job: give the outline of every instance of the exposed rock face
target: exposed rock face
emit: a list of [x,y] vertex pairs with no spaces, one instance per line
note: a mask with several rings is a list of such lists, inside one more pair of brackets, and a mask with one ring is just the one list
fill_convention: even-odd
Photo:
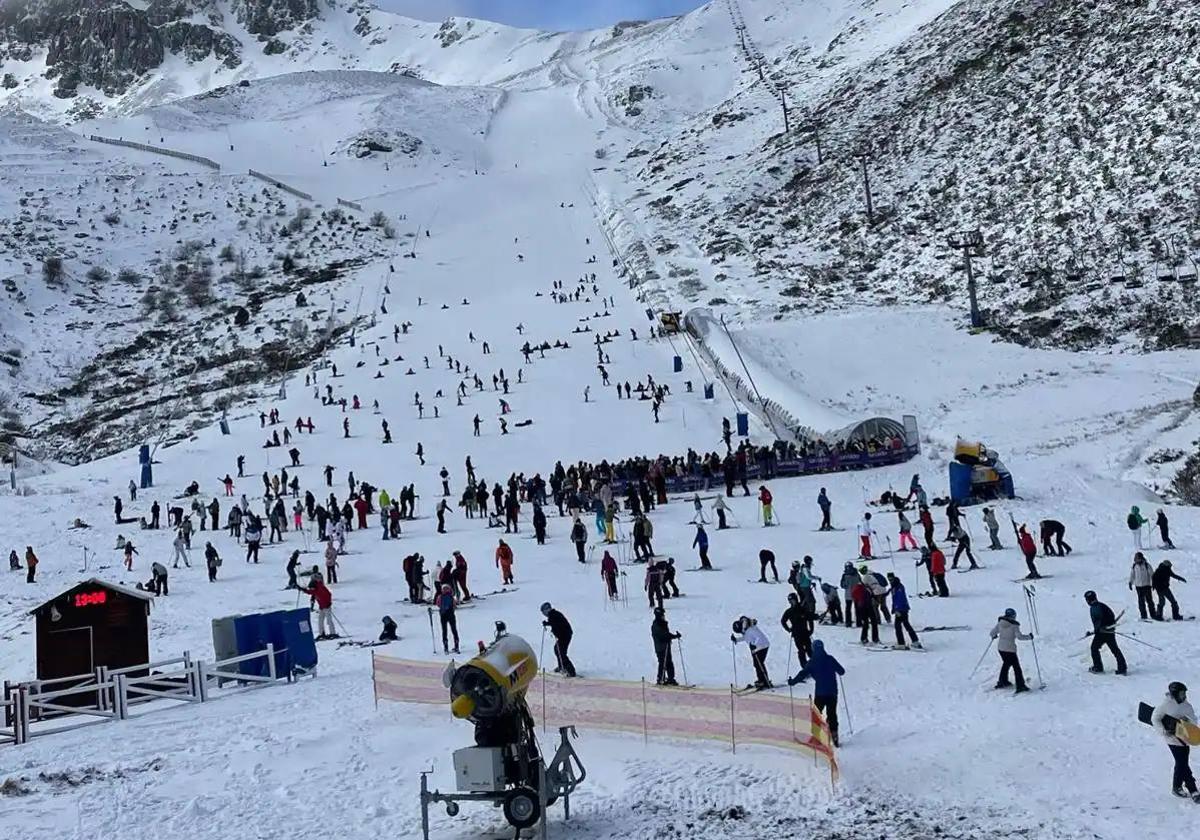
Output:
[[236,39],[227,33],[204,26],[181,21],[164,24],[158,30],[163,40],[164,47],[170,52],[182,55],[190,61],[201,61],[211,54],[222,60],[226,67],[235,68],[241,63],[241,45]]
[[[196,62],[214,56],[230,69],[241,65],[243,45],[225,29],[221,6],[214,0],[153,0],[142,10],[123,0],[1,0],[0,5],[0,59],[29,60],[37,47],[47,50],[47,77],[58,79],[55,95],[65,99],[75,96],[80,85],[95,87],[109,95],[121,94],[145,74],[160,65],[169,53]],[[320,17],[319,0],[233,0],[231,8],[237,21],[260,40],[283,45],[273,37]]]
[[238,21],[252,34],[269,37],[319,17],[320,12],[318,0],[234,0],[232,7]]
[[369,157],[378,154],[384,155],[395,154],[412,156],[416,154],[422,145],[421,139],[401,131],[387,131],[379,129],[357,133],[338,145],[337,151],[359,158]]

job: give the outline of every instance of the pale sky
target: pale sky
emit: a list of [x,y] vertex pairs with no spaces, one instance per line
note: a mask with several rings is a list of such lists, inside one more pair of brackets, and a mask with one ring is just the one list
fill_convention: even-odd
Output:
[[706,0],[373,0],[382,9],[424,20],[439,21],[451,16],[464,16],[496,21],[516,26],[553,30],[587,29],[598,28],[626,20],[643,20],[679,14],[702,6]]

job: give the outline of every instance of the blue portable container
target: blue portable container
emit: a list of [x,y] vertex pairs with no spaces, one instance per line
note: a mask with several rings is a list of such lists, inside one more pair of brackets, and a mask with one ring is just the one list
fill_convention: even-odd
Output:
[[[267,620],[264,614],[236,616],[233,621],[234,635],[238,657],[264,650],[270,639]],[[267,676],[270,670],[264,658],[257,658],[237,663],[239,673],[254,676]]]
[[276,663],[277,674],[282,677],[297,670],[310,671],[317,665],[318,657],[311,622],[311,612],[307,609],[302,608],[276,612],[271,614],[271,641],[279,652]]

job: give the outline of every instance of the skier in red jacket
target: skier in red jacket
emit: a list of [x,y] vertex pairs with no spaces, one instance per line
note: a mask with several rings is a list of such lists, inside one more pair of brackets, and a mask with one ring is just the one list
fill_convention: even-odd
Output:
[[764,485],[760,487],[759,498],[762,510],[763,524],[765,528],[775,524],[773,516],[773,496],[767,487]]
[[615,600],[618,596],[617,581],[618,569],[616,561],[607,550],[605,552],[601,564],[601,575],[607,585],[608,597]]
[[314,605],[318,608],[318,640],[333,638],[337,638],[332,619],[332,594],[322,579],[316,579],[309,588],[301,588],[302,592],[310,595],[310,607]]
[[1019,546],[1025,558],[1029,570],[1028,579],[1036,579],[1042,577],[1038,571],[1034,561],[1037,554],[1037,547],[1033,537],[1027,530],[1023,523],[1019,528],[1017,537]]

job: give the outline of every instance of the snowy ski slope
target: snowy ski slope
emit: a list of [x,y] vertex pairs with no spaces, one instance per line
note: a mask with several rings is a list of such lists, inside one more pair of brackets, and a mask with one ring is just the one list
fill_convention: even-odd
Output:
[[[754,837],[1108,838],[1186,836],[1195,807],[1169,795],[1169,757],[1159,738],[1133,718],[1138,700],[1156,702],[1170,679],[1195,685],[1196,622],[1140,624],[1126,583],[1132,545],[1123,517],[1132,503],[1154,510],[1152,452],[1195,437],[1196,354],[1176,351],[1131,358],[1024,349],[965,332],[957,314],[926,306],[834,312],[784,323],[746,320],[733,334],[761,388],[794,412],[823,417],[917,414],[924,454],[903,467],[771,482],[781,525],[760,529],[754,498],[730,500],[738,528],[710,535],[717,574],[692,573],[692,506],[682,498],[654,512],[656,552],[676,558],[684,598],[667,602],[670,621],[683,634],[689,679],[713,687],[733,682],[728,626],[740,613],[757,617],[773,643],[767,666],[778,683],[795,661],[779,623],[787,587],[756,584],[759,548],[775,550],[781,570],[808,553],[819,575],[834,581],[857,550],[853,527],[870,499],[920,473],[932,495],[942,495],[955,436],[984,440],[1003,454],[1022,498],[998,506],[1001,522],[1060,518],[1076,551],[1067,559],[1040,558],[1038,674],[1029,647],[1021,648],[1027,679],[1046,688],[1018,697],[994,690],[995,654],[969,679],[997,616],[1011,605],[1029,630],[1020,584],[1025,565],[1005,530],[1005,551],[989,552],[977,508],[967,511],[982,571],[948,575],[952,599],[923,599],[911,554],[887,552],[874,568],[897,572],[909,587],[913,626],[968,626],[968,631],[921,633],[925,653],[862,650],[856,629],[821,628],[818,636],[846,667],[841,787],[807,761],[760,747],[738,751],[585,732],[578,751],[591,772],[564,830],[553,812],[552,835],[583,838]],[[258,413],[278,407],[286,424],[311,415],[317,432],[298,437],[301,488],[345,500],[347,472],[388,491],[415,482],[422,514],[397,543],[380,541],[377,527],[351,533],[333,608],[354,639],[374,639],[385,613],[397,619],[402,640],[382,650],[403,657],[430,657],[427,613],[403,604],[402,556],[419,550],[431,566],[461,549],[475,590],[496,589],[495,532],[455,510],[442,537],[432,517],[443,465],[460,493],[468,454],[479,476],[503,484],[511,471],[547,475],[555,463],[719,448],[720,421],[738,410],[718,386],[713,403],[684,391],[709,377],[680,346],[646,339],[644,306],[614,273],[593,200],[617,204],[636,187],[626,166],[596,159],[597,146],[619,147],[642,135],[610,107],[601,73],[563,53],[557,83],[533,72],[507,88],[435,88],[415,80],[344,71],[296,74],[83,125],[79,130],[155,142],[216,158],[229,173],[255,168],[306,189],[324,206],[343,196],[386,214],[415,238],[376,241],[332,293],[349,319],[359,298],[376,319],[329,354],[341,374],[295,370],[282,401],[272,383],[231,413],[231,436],[212,426],[157,452],[156,487],[125,507],[134,516],[198,480],[207,498],[244,453],[247,473],[236,485],[261,510],[259,474],[283,467],[284,450],[264,449]],[[417,837],[417,773],[433,765],[435,784],[451,785],[450,752],[471,742],[471,729],[435,707],[372,706],[368,652],[323,643],[317,679],[42,739],[20,748],[0,747],[0,783],[14,778],[27,795],[0,794],[5,837],[329,837]],[[132,585],[170,557],[170,532],[133,532],[112,523],[112,500],[137,473],[135,438],[122,453],[20,482],[29,495],[0,494],[0,552],[33,546],[43,560],[34,586],[12,571],[0,589],[0,675],[11,680],[33,676],[31,608],[76,582],[87,573]],[[576,626],[572,656],[584,676],[633,680],[654,675],[640,566],[625,565],[628,606],[606,605],[596,555],[582,568],[574,560],[566,521],[551,515],[548,546],[514,535],[518,589],[459,613],[464,646],[490,637],[494,620],[539,641],[539,603],[550,599]],[[212,617],[295,605],[282,566],[305,541],[292,532],[252,567],[229,536],[198,532],[192,545],[211,539],[225,559],[217,583],[207,583],[199,549],[151,611],[152,652],[209,656]],[[1162,651],[1123,639],[1130,676],[1088,675],[1086,588],[1126,614],[1121,628]],[[591,335],[612,329],[622,334],[605,348],[615,382],[653,377],[673,390],[656,425],[646,402],[618,400],[600,384]],[[403,130],[427,141],[410,159],[329,155],[348,136],[376,128]],[[466,808],[461,818],[435,817],[435,836],[463,840],[507,834],[498,812]],[[1178,573],[1197,581],[1198,513],[1170,507]],[[145,153],[83,145],[87,161],[146,170],[143,184],[163,177]],[[552,303],[555,281],[570,289],[589,271],[612,302]],[[440,348],[487,381],[459,404]],[[511,382],[509,434],[501,436],[491,375],[502,367]],[[321,406],[304,375],[365,406],[357,411]],[[834,502],[835,533],[818,533],[815,496],[823,486]],[[569,342],[524,366],[518,348],[526,339]],[[141,553],[127,574],[114,547],[118,532],[133,539]],[[1195,614],[1195,582],[1176,587],[1186,614]],[[653,236],[632,218],[619,245]],[[717,27],[719,5],[682,20]],[[877,515],[877,529],[896,540],[891,518]],[[332,489],[321,478],[324,464],[336,466]],[[381,445],[385,417],[396,442]],[[76,516],[93,527],[66,530]],[[740,649],[739,677],[751,667]],[[393,325],[413,324],[395,341]],[[670,372],[677,351],[685,371]]]

